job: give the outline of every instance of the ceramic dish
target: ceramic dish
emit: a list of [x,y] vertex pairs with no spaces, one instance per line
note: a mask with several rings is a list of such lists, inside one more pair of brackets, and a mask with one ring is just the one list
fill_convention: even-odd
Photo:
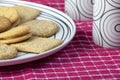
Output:
[[12,6],[17,4],[22,5],[24,5],[30,7],[35,8],[41,11],[42,15],[41,13],[36,19],[46,19],[56,21],[59,26],[59,32],[51,37],[52,38],[54,38],[62,40],[64,42],[61,45],[55,48],[45,52],[39,54],[27,53],[19,52],[17,57],[12,59],[4,60],[0,60],[0,66],[4,66],[11,65],[19,64],[32,61],[35,60],[43,58],[53,54],[65,47],[72,39],[74,37],[76,30],[75,24],[74,23],[71,18],[66,15],[62,12],[53,8],[43,5],[35,3],[28,2],[22,1],[16,1],[4,0],[0,0],[0,6]]

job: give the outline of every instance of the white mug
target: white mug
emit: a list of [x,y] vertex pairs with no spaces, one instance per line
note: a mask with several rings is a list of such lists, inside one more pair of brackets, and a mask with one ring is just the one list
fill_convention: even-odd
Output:
[[110,48],[120,48],[120,0],[94,0],[93,13],[93,39],[95,43],[96,44],[103,47]]
[[65,0],[65,10],[66,14],[70,16],[72,19],[77,20],[93,20],[93,0]]

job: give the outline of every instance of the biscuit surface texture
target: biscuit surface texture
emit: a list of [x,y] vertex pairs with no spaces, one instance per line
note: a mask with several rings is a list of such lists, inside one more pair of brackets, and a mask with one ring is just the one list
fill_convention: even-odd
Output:
[[10,21],[8,18],[1,16],[0,17],[0,32],[2,32],[8,30],[10,28],[11,28],[12,23]]
[[57,32],[59,28],[57,24],[55,22],[47,20],[32,20],[27,22],[22,24],[23,25],[29,26],[30,27],[30,31],[33,35],[41,37],[49,37],[56,33]]
[[17,56],[17,52],[16,48],[12,47],[12,46],[0,43],[0,60],[13,58]]
[[0,33],[0,38],[2,39],[11,38],[18,37],[22,35],[24,35],[28,33],[29,33],[30,28],[26,26],[17,26],[19,27],[14,27],[11,29],[9,29],[9,30],[2,33]]
[[51,49],[56,47],[61,44],[62,44],[62,41],[57,39],[47,38],[35,37],[33,37],[28,40],[27,41],[15,44],[12,44],[12,46],[16,48],[20,51],[31,52],[36,53],[40,53]]
[[36,9],[33,8],[20,5],[17,5],[13,7],[17,9],[15,10],[17,10],[21,20],[21,23],[31,20],[37,17],[40,13],[40,11]]
[[13,7],[0,7],[0,16],[3,16],[7,18],[13,23],[16,21],[17,21],[17,20],[19,17],[17,10]]
[[12,27],[16,27],[17,26],[21,23],[21,19],[20,18],[12,24]]

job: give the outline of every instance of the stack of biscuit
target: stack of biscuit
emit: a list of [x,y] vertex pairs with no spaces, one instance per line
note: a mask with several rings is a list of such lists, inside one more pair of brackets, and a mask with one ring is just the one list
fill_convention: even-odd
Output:
[[0,33],[0,43],[10,44],[20,42],[25,40],[31,37],[33,35],[29,32],[30,28],[26,26],[16,26],[18,27],[14,27],[4,32]]
[[[33,35],[29,32],[30,30],[31,29],[27,26],[17,26],[21,23],[24,23],[25,22],[33,19],[37,17],[40,13],[40,11],[32,8],[21,6],[15,5],[17,6],[9,7],[5,7],[7,6],[1,7],[0,8],[0,23],[1,21],[0,26],[0,33],[1,31],[0,36],[0,43],[3,43],[10,44],[23,41],[31,37]],[[30,17],[28,17],[29,15],[26,14],[31,12],[32,11],[31,15],[30,13]]]
[[[6,7],[7,6],[0,7],[0,50],[1,52],[0,53],[4,53],[5,54],[0,54],[0,59],[7,59],[16,57],[17,53],[17,51],[31,52],[36,53],[40,53],[51,49],[56,47],[61,44],[62,44],[62,42],[61,40],[49,38],[51,36],[57,33],[59,29],[58,25],[54,22],[49,20],[38,20],[34,19],[41,13],[39,10],[29,7],[18,5],[14,5],[16,6]],[[3,50],[2,44],[4,46],[5,46],[4,48],[10,48],[11,50],[12,51],[8,50],[7,52],[4,51],[8,49]]]

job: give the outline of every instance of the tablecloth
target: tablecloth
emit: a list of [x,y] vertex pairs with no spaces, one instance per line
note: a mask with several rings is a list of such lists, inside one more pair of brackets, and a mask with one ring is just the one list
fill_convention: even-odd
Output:
[[[66,47],[60,51],[48,57],[38,60],[22,64],[15,65],[9,66],[0,67],[0,80],[120,80],[120,49],[111,49],[105,48],[95,45],[92,39],[92,21],[79,21],[75,20],[76,28],[77,29],[76,34],[72,41]],[[46,5],[60,10],[64,12],[64,0],[26,0],[29,1],[34,2]]]

